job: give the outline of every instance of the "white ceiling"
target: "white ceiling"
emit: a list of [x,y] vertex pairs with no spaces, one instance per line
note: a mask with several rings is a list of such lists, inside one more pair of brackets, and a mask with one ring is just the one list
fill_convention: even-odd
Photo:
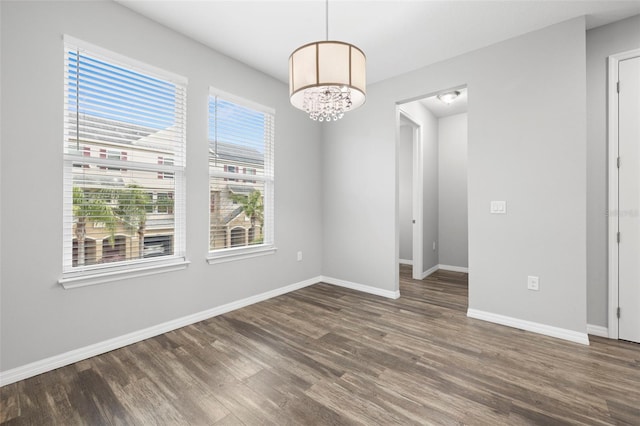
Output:
[[[586,16],[588,29],[640,13],[640,0],[626,1],[515,0],[505,1],[456,1],[398,0],[394,1],[346,0],[329,0],[329,38],[349,42],[361,48],[367,56],[367,83],[376,82],[519,35],[579,16]],[[228,56],[235,58],[284,82],[288,81],[288,57],[294,49],[306,43],[325,39],[325,4],[323,0],[256,1],[234,0],[184,1],[172,0],[114,0],[147,17],[188,36]]]

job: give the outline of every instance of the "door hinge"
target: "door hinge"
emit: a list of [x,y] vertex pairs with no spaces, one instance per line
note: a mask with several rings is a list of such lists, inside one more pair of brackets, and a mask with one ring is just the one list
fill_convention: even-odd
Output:
[[617,232],[617,243],[620,243],[621,239],[621,235],[620,232]]
[[620,157],[617,157],[617,168],[619,169],[621,164],[621,160]]
[[620,311],[621,313],[620,307],[617,307],[617,311],[616,312],[617,318],[620,318]]
[[617,93],[620,93],[620,82],[619,80],[616,84],[616,89]]

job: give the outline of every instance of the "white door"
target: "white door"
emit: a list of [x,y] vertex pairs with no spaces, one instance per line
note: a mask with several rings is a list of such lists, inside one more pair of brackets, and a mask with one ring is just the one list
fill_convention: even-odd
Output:
[[399,110],[399,135],[398,158],[398,175],[399,221],[399,245],[400,259],[411,260],[412,266],[412,279],[422,280],[423,268],[423,236],[422,232],[423,226],[422,209],[423,199],[422,195],[423,187],[423,172],[421,132],[421,127],[406,111]]
[[619,134],[619,197],[618,220],[620,236],[618,247],[619,270],[618,301],[620,307],[618,329],[619,339],[627,340],[640,343],[640,56],[620,61],[618,79],[620,83],[618,100]]

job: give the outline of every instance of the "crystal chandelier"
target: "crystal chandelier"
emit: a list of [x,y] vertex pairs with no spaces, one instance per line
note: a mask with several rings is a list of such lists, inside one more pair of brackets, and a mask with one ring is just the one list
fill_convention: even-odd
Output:
[[365,102],[366,84],[366,57],[360,49],[349,43],[328,40],[328,0],[326,0],[326,40],[307,44],[300,47],[293,52],[289,59],[289,74],[290,100],[293,106],[306,112],[311,119],[319,121],[335,121],[343,117],[345,112],[352,110],[360,106]]

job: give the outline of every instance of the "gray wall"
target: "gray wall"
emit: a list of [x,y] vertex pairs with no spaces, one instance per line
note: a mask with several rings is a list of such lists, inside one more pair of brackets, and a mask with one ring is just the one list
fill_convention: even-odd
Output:
[[467,113],[440,118],[438,122],[439,135],[438,140],[439,168],[439,227],[438,231],[440,247],[439,252],[439,264],[444,265],[462,267],[468,267],[468,235],[467,172]]
[[[1,108],[2,113],[1,204],[1,324],[0,367],[2,371],[89,345],[317,276],[321,275],[322,249],[321,133],[318,125],[290,106],[286,85],[173,32],[113,2],[75,2],[1,2]],[[187,257],[192,262],[186,270],[64,291],[57,283],[62,271],[62,255],[63,33],[102,47],[188,77],[187,164]],[[274,255],[215,265],[207,265],[208,231],[207,97],[209,85],[274,108],[276,112],[276,172],[275,241],[279,251]],[[296,262],[297,250],[304,251],[304,261]],[[345,214],[357,219],[362,210]]]
[[[422,193],[423,199],[422,213],[423,225],[423,273],[438,264],[439,251],[438,234],[439,212],[438,177],[438,119],[426,108],[418,102],[411,102],[400,106],[401,110],[408,114],[421,128],[423,167],[423,189]],[[436,249],[432,249],[435,241]]]
[[413,127],[406,125],[400,125],[399,155],[399,167],[398,171],[399,179],[399,218],[400,248],[399,259],[413,261],[413,199]]
[[[572,20],[473,52],[370,86],[366,105],[323,130],[289,106],[286,85],[211,50],[111,2],[0,2],[1,84],[0,252],[1,256],[0,367],[3,371],[323,274],[388,290],[397,290],[398,233],[396,103],[433,93],[442,88],[468,84],[471,95],[469,107],[469,224],[470,307],[477,309],[583,332],[586,324],[587,234],[589,239],[589,319],[591,324],[606,325],[606,248],[604,211],[606,207],[605,55],[638,47],[638,17],[588,32],[588,145],[585,130],[585,35],[583,19]],[[187,270],[65,291],[56,282],[62,272],[62,163],[61,158],[63,102],[62,37],[65,33],[189,78],[187,147],[187,254],[192,263]],[[208,245],[207,113],[206,100],[209,85],[276,108],[276,255],[210,266],[204,261]],[[489,200],[508,200],[507,216],[488,215]],[[526,291],[526,275],[540,275],[540,293]],[[295,262],[298,249],[304,251],[304,262]]]
[[587,76],[587,251],[587,276],[588,324],[607,327],[608,321],[607,316],[608,304],[608,273],[607,220],[608,200],[607,184],[608,180],[607,159],[607,56],[629,50],[640,48],[640,15],[587,31],[586,36]]
[[[580,332],[586,332],[586,133],[585,22],[581,17],[503,42],[370,86],[366,106],[348,114],[350,118],[325,129],[323,178],[325,234],[323,271],[326,275],[393,291],[398,289],[397,266],[398,250],[397,161],[395,103],[434,93],[441,88],[469,85],[469,142],[468,147],[470,308]],[[507,200],[508,215],[489,214],[490,200]],[[539,275],[540,292],[527,291],[527,275]],[[351,179],[349,164],[362,164],[359,175]]]

